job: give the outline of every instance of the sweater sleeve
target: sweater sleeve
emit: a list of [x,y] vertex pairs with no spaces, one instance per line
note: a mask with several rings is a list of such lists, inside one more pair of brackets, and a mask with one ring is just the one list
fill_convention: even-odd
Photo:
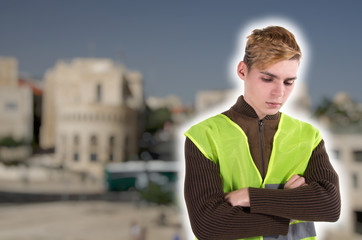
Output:
[[340,199],[338,177],[330,162],[324,144],[323,139],[313,152],[310,159],[306,170],[304,176],[308,185],[293,189],[281,190],[265,189],[249,188],[250,202],[251,206],[250,208],[252,213],[260,213],[278,216],[286,218],[310,221],[327,221],[332,222],[338,220],[340,213]]
[[224,195],[219,167],[213,162],[206,158],[193,143],[190,139],[186,138],[185,147],[186,175],[185,173],[184,194],[192,230],[199,240],[206,239],[234,239],[265,235],[287,235],[289,224],[289,219],[262,213],[251,213],[249,208],[237,207],[233,207],[224,199]]

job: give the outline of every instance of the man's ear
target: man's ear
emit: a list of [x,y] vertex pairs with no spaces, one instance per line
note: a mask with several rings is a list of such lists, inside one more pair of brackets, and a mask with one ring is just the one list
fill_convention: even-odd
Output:
[[244,61],[240,61],[237,68],[237,73],[239,77],[243,80],[245,80],[246,76],[248,72],[248,70],[247,66]]

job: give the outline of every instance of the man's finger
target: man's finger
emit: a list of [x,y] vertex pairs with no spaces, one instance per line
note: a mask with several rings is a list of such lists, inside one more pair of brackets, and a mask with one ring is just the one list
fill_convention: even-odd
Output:
[[298,187],[303,186],[307,183],[305,183],[305,178],[298,175],[295,175],[291,177],[291,178],[286,184],[284,188],[287,189],[293,189]]
[[285,189],[290,188],[290,187],[293,183],[295,181],[301,177],[298,175],[293,175],[287,182],[285,185],[284,189],[285,187]]
[[301,177],[299,178],[293,182],[291,186],[289,187],[293,189],[294,188],[296,188],[304,185],[305,183],[305,178],[303,177]]

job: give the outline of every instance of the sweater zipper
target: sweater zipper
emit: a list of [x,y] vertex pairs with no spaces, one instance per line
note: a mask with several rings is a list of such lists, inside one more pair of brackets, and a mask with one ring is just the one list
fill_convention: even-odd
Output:
[[260,140],[261,152],[262,160],[261,158],[262,162],[262,179],[264,180],[265,171],[265,167],[264,152],[263,135],[263,124],[262,120],[259,120],[259,132]]

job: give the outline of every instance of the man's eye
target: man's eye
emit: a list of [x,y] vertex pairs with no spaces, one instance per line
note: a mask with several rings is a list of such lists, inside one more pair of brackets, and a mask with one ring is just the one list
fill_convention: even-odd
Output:
[[285,81],[284,84],[288,86],[289,86],[293,85],[294,81]]
[[263,78],[261,79],[265,82],[271,82],[273,80],[270,78]]

